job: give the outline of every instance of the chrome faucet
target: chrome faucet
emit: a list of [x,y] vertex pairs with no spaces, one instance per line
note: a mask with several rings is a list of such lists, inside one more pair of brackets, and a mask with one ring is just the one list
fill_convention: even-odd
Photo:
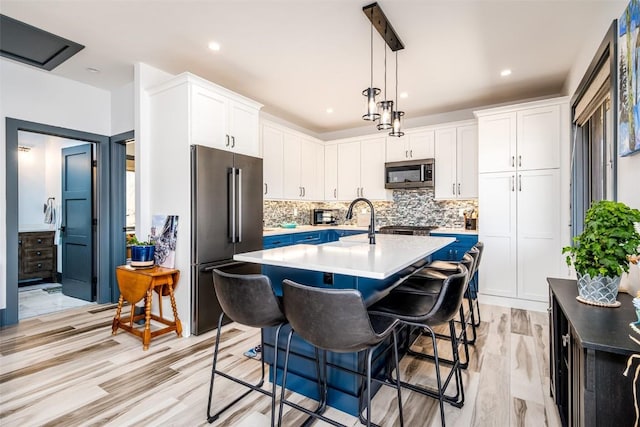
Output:
[[375,244],[375,214],[374,207],[370,200],[363,198],[357,198],[352,201],[348,209],[346,216],[347,221],[353,219],[353,209],[354,205],[361,201],[362,201],[368,204],[370,208],[370,222],[368,232],[369,244]]

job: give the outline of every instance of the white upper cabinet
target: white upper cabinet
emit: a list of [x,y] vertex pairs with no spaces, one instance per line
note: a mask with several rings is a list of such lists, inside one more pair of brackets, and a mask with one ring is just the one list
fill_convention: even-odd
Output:
[[[154,116],[166,115],[171,117],[171,128],[184,135],[184,141],[189,145],[195,144],[232,151],[253,156],[260,156],[259,137],[259,111],[262,105],[190,73],[183,73],[148,90],[152,112]],[[172,99],[174,104],[164,103],[167,99]]]
[[527,170],[556,168],[560,167],[560,142],[561,138],[560,115],[560,105],[552,105],[519,111],[517,117],[517,165],[519,170]]
[[324,147],[324,199],[330,201],[338,200],[338,145],[328,145]]
[[478,154],[477,131],[477,126],[472,124],[443,128],[435,130],[435,199],[469,199],[478,197],[477,182],[478,177],[477,158]]
[[283,193],[282,198],[290,200],[322,200],[323,196],[323,185],[322,178],[324,174],[323,155],[323,146],[307,138],[296,132],[283,130],[283,162],[282,166],[283,174]]
[[478,120],[480,145],[479,156],[479,173],[491,172],[556,168],[560,167],[560,145],[562,128],[560,122],[560,105],[556,104],[550,105],[545,105],[528,108],[521,108],[516,111],[493,113],[493,110],[477,112]]
[[284,133],[282,130],[272,127],[267,124],[262,124],[263,169],[264,184],[263,193],[265,199],[283,199],[283,193],[284,153]]
[[391,137],[386,137],[386,158],[388,163],[389,162],[424,159],[434,157],[434,130],[424,130],[413,132],[409,131],[401,138]]
[[259,152],[259,110],[261,105],[226,90],[218,86],[191,75],[187,75],[190,92],[190,115],[191,137],[192,143],[236,152],[249,155],[257,156]]
[[338,200],[352,200],[359,197],[363,197],[373,200],[388,200],[390,192],[384,188],[385,137],[370,137],[357,140],[351,140],[338,143],[337,148],[338,165],[337,196]]

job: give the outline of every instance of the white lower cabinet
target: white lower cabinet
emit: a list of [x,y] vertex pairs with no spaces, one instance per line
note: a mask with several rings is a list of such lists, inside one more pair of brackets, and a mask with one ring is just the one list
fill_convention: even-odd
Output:
[[479,291],[484,294],[546,302],[548,295],[546,277],[559,276],[561,267],[560,238],[561,211],[559,202],[560,196],[560,176],[559,169],[544,169],[531,171],[484,173],[479,176],[479,210],[481,214],[479,240],[484,242],[485,247],[482,260]]
[[337,200],[352,200],[359,197],[363,197],[373,200],[387,200],[390,192],[384,188],[385,140],[384,136],[337,143]]

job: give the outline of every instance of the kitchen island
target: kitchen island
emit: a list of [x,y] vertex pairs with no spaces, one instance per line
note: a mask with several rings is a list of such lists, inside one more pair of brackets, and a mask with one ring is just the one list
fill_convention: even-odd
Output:
[[[412,266],[423,265],[428,261],[431,254],[454,242],[455,238],[376,234],[376,245],[369,245],[367,234],[344,237],[338,241],[317,245],[302,244],[239,254],[234,255],[234,260],[262,264],[262,273],[268,276],[277,295],[282,295],[282,281],[286,278],[302,284],[327,288],[358,289],[368,306],[384,296],[397,284],[416,270]],[[363,381],[361,377],[344,370],[363,372],[364,362],[364,353],[332,353],[327,354],[328,368],[328,405],[353,415],[358,416]],[[313,347],[294,334],[287,386],[292,390],[314,399],[318,399]],[[382,372],[389,356],[388,348],[392,344],[388,340],[379,345],[374,352],[373,374]],[[264,346],[263,359],[272,365],[275,334],[274,328],[263,329]],[[285,349],[288,328],[283,328],[279,342],[279,349]],[[279,358],[277,382],[281,384],[283,358]],[[270,380],[273,381],[273,369],[270,369]]]

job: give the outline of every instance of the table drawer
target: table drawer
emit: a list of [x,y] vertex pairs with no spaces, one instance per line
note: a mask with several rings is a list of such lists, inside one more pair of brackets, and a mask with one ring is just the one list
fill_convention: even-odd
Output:
[[24,252],[24,262],[38,261],[39,262],[43,260],[53,260],[54,251],[52,247],[44,247],[39,249],[26,249]]
[[24,274],[30,273],[45,272],[50,273],[53,268],[53,259],[48,259],[50,260],[34,261],[24,262]]

